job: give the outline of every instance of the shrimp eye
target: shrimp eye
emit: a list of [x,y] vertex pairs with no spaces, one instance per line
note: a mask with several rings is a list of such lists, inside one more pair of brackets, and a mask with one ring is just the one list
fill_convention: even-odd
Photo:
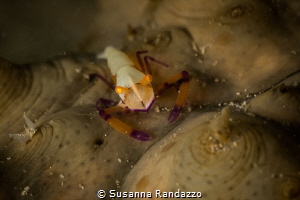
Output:
[[117,86],[115,89],[116,93],[120,94],[124,94],[124,95],[128,92],[128,88],[124,88],[124,87]]
[[144,76],[140,83],[142,84],[140,85],[148,85],[152,80],[152,76],[149,74],[148,74]]

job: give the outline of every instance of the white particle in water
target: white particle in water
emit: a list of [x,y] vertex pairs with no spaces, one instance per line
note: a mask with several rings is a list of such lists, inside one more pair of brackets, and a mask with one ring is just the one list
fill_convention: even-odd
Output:
[[80,184],[79,183],[79,188],[83,190],[84,188],[84,186]]
[[31,187],[28,186],[24,187],[24,189],[21,194],[23,196],[27,195],[30,188]]

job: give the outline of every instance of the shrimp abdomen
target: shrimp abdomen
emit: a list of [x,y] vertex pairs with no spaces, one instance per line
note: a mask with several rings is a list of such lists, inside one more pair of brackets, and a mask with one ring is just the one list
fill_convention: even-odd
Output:
[[112,75],[116,75],[117,71],[121,68],[125,66],[133,66],[134,64],[126,54],[111,46],[107,46],[109,47],[106,47],[104,52],[107,59],[108,65],[112,74]]

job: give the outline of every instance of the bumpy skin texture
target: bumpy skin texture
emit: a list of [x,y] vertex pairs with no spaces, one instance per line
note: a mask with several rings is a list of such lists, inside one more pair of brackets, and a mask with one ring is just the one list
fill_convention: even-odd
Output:
[[[300,156],[293,157],[291,154],[296,153],[297,149],[293,147],[291,138],[288,137],[286,131],[273,123],[264,124],[263,120],[252,117],[246,116],[240,113],[232,112],[229,119],[229,108],[225,108],[222,113],[214,117],[217,112],[195,112],[184,120],[189,120],[189,123],[182,123],[179,129],[175,129],[148,150],[127,177],[121,191],[151,191],[155,200],[160,198],[156,194],[156,190],[177,192],[178,190],[194,192],[201,192],[203,198],[212,199],[245,199],[249,198],[262,199],[291,199],[298,195],[296,191],[298,191],[300,184],[299,173],[298,175]],[[284,135],[279,141],[277,137],[280,135]]]
[[[127,115],[116,115],[119,119],[151,135],[152,140],[145,142],[135,140],[117,132],[99,117],[94,105],[99,97],[119,101],[119,97],[101,81],[89,79],[88,74],[99,73],[112,82],[106,62],[93,57],[76,55],[52,60],[46,63],[32,64],[21,66],[4,61],[0,62],[0,115],[0,199],[17,199],[21,196],[25,199],[95,199],[97,190],[148,191],[158,189],[172,191],[179,189],[186,191],[201,191],[206,199],[226,199],[242,197],[246,199],[300,199],[299,160],[299,94],[299,59],[297,48],[299,41],[296,11],[289,6],[299,4],[295,1],[273,5],[272,1],[227,1],[220,5],[220,1],[192,1],[188,4],[178,0],[171,3],[167,1],[151,1],[139,20],[147,21],[128,34],[123,49],[136,63],[135,56],[136,51],[149,51],[149,55],[168,64],[170,68],[165,68],[155,63],[151,63],[153,78],[152,84],[155,90],[166,79],[184,70],[188,71],[191,77],[188,105],[174,124],[169,124],[167,118],[178,94],[172,88],[161,95],[153,105],[149,113],[134,113]],[[9,133],[22,133],[24,121],[22,117],[24,110],[29,119],[36,121],[37,133],[27,145],[8,137]],[[231,112],[227,111],[220,115],[218,113],[223,105],[229,105]],[[246,114],[246,110],[257,114]],[[290,15],[294,17],[292,21],[288,20]],[[109,37],[120,38],[118,34]],[[281,83],[285,83],[285,87],[280,87]],[[216,187],[222,193],[215,192]]]

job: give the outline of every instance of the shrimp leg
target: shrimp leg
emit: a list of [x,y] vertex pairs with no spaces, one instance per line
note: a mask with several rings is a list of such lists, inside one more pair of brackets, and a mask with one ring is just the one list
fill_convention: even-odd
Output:
[[[145,74],[148,74],[152,75],[152,73],[148,59],[149,60],[150,60],[164,66],[165,67],[169,67],[168,65],[160,61],[153,58],[154,57],[146,56],[144,58],[144,63],[143,62],[141,58],[141,55],[139,54],[148,53],[148,51],[137,51],[136,54],[137,59],[142,70]],[[144,64],[145,63],[145,66]]]
[[92,78],[96,77],[103,81],[105,84],[113,90],[115,89],[115,86],[111,83],[105,78],[100,74],[99,74],[93,73],[95,74],[89,74],[89,77]]
[[170,114],[168,118],[168,122],[171,123],[175,122],[179,115],[187,99],[189,90],[189,73],[186,71],[182,71],[182,72],[170,78],[160,87],[156,93],[156,96],[158,96],[162,93],[167,89],[174,85],[177,82],[179,82],[180,86],[178,91],[178,95],[173,109]]
[[141,141],[147,141],[151,139],[151,137],[147,134],[135,129],[134,129],[111,115],[109,114],[116,112],[120,112],[125,110],[127,110],[119,106],[115,106],[110,108],[102,109],[97,105],[96,107],[101,118],[102,118],[109,123],[112,127],[126,135],[134,138]]

